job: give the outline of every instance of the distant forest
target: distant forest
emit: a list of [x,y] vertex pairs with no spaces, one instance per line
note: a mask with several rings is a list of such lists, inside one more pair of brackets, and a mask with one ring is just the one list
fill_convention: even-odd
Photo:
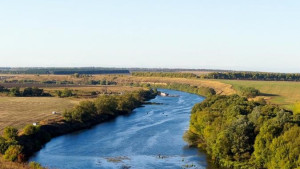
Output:
[[300,81],[300,74],[292,73],[272,73],[254,72],[228,72],[222,73],[214,72],[206,75],[204,75],[201,77],[208,79],[223,79],[242,80],[257,80],[276,81]]
[[214,72],[201,75],[197,75],[192,73],[170,72],[133,72],[132,74],[133,76],[152,77],[160,77],[181,78],[189,78],[210,79],[218,79],[239,80],[253,80],[272,81],[300,81],[300,74],[292,73],[275,73],[255,72]]
[[163,77],[180,78],[198,78],[200,77],[195,74],[191,73],[184,73],[176,72],[178,73],[170,72],[133,72],[132,75],[134,76],[151,77]]
[[86,68],[0,68],[0,73],[7,74],[50,74],[63,75],[76,74],[74,73],[83,74],[128,74],[130,73],[129,70],[125,69],[105,68],[98,68],[88,67]]
[[[58,75],[83,74],[118,74],[128,74],[132,73],[133,76],[152,77],[160,77],[183,78],[220,79],[237,80],[251,80],[274,81],[300,81],[300,73],[281,73],[259,72],[246,72],[240,71],[220,70],[198,69],[176,69],[154,68],[114,68],[92,67],[57,68],[18,68],[0,67],[0,73],[5,74],[54,74]],[[211,73],[203,74],[198,74],[183,71],[209,72]]]
[[76,73],[83,74],[127,74],[131,72],[171,72],[192,71],[199,71],[220,72],[230,72],[232,71],[224,70],[218,70],[198,69],[179,69],[173,68],[175,69],[161,68],[114,68],[94,67],[59,67],[61,68],[50,67],[44,68],[46,67],[20,67],[16,68],[10,67],[0,67],[0,73],[11,74],[72,74]]

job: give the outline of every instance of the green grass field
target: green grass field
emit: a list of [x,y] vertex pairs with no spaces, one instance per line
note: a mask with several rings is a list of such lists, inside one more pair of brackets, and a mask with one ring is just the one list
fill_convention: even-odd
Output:
[[259,90],[265,98],[270,99],[269,102],[274,104],[283,105],[285,108],[292,109],[294,104],[300,101],[300,82],[292,82],[272,81],[255,81],[235,80],[217,80],[219,81],[228,84],[230,84],[235,88],[240,86],[245,87],[253,87]]

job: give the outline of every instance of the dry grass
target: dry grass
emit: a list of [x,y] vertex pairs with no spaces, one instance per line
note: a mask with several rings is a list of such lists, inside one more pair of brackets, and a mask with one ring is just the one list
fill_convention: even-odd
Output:
[[55,97],[0,97],[0,132],[7,126],[13,126],[18,128],[22,128],[27,124],[31,124],[34,122],[39,122],[40,120],[57,118],[58,115],[52,115],[52,111],[62,112],[66,109],[73,107],[78,102],[77,100],[57,98]]
[[0,169],[30,169],[30,167],[28,165],[24,164],[22,164],[11,162],[4,160],[4,159],[1,155],[0,158]]

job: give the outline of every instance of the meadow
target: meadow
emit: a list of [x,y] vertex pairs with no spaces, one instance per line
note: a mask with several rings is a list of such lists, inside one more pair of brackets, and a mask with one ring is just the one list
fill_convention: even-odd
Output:
[[[71,86],[67,88],[72,90],[78,94],[74,97],[58,98],[60,97],[13,97],[4,95],[0,96],[0,134],[6,126],[12,126],[20,129],[26,125],[30,124],[44,120],[50,120],[54,119],[61,118],[61,113],[63,113],[66,109],[70,109],[83,100],[92,100],[97,96],[91,97],[90,93],[93,92],[101,93],[116,94],[124,92],[128,92],[141,89],[137,87],[119,86],[83,86],[79,87],[77,86],[73,87]],[[55,94],[55,91],[62,90],[66,87],[47,87],[43,88],[45,92]],[[58,112],[58,114],[52,114],[53,111]]]
[[220,82],[232,85],[234,89],[235,88],[242,86],[243,87],[253,87],[257,89],[262,93],[262,97],[263,97],[271,103],[283,106],[289,109],[293,109],[294,104],[300,101],[300,82],[296,82],[276,81],[259,81],[239,80],[217,80]]

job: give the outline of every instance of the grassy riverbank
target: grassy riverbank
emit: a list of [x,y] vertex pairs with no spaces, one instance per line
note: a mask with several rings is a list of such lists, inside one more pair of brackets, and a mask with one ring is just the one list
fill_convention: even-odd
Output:
[[142,105],[146,101],[153,98],[157,95],[157,92],[153,90],[141,90],[122,94],[124,95],[106,95],[98,97],[96,100],[90,101],[82,101],[72,109],[69,110],[63,113],[63,118],[52,119],[50,120],[45,120],[40,123],[41,125],[33,126],[35,125],[28,125],[20,132],[16,129],[11,127],[9,128],[5,128],[3,137],[0,137],[0,153],[3,153],[5,158],[11,161],[17,161],[21,162],[29,157],[33,153],[38,150],[47,142],[54,137],[79,130],[89,128],[94,125],[113,119],[117,116],[130,113],[134,109]]

